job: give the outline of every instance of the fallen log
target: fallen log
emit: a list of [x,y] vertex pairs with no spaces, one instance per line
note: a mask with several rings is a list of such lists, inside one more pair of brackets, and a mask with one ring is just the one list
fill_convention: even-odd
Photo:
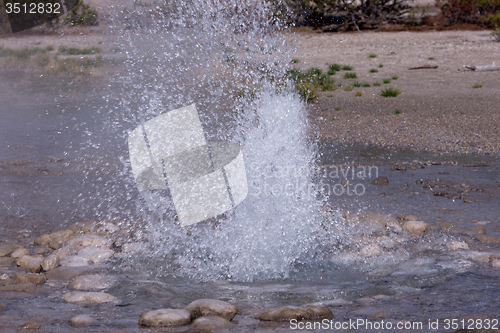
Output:
[[414,67],[408,69],[410,70],[426,69],[435,69],[439,67],[437,66],[420,66],[418,67]]
[[499,71],[500,69],[500,65],[498,65],[492,64],[494,65],[478,66],[472,66],[464,65],[463,68],[478,72],[481,71]]

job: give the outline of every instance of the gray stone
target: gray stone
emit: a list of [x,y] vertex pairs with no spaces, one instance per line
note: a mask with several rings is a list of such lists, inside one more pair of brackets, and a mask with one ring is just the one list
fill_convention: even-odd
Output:
[[452,241],[447,243],[446,242],[446,246],[449,250],[453,251],[460,250],[468,250],[469,248],[468,244],[466,242],[458,241]]
[[97,304],[113,302],[117,301],[117,298],[109,294],[102,292],[71,292],[64,294],[62,298],[65,302],[69,303],[92,304]]
[[69,285],[70,288],[78,290],[97,290],[106,289],[111,287],[115,284],[116,280],[111,277],[102,275],[82,275],[75,278]]
[[51,238],[49,234],[45,234],[37,238],[34,242],[35,245],[47,245],[51,242]]
[[12,264],[14,260],[14,258],[6,257],[0,257],[0,267],[3,267],[8,268],[13,265]]
[[406,231],[410,234],[414,236],[420,236],[422,235],[426,232],[428,224],[422,221],[409,221],[405,223],[404,222],[403,229]]
[[11,255],[12,258],[20,258],[26,255],[29,255],[30,253],[30,251],[28,249],[24,248],[19,248],[15,250]]
[[103,247],[99,247],[93,246],[91,247],[87,247],[83,248],[78,252],[78,256],[85,258],[90,262],[94,263],[98,263],[102,261],[110,258],[114,255],[114,251]]
[[372,181],[370,183],[374,185],[388,185],[389,181],[387,177],[383,176],[379,176],[379,177]]
[[64,281],[71,280],[78,276],[88,272],[88,271],[93,269],[89,266],[73,267],[67,267],[61,266],[57,268],[49,271],[45,273],[47,279],[50,280],[62,280]]
[[41,262],[42,264],[42,259],[36,259],[36,258],[28,261],[26,265],[26,271],[29,273],[38,273],[42,271]]
[[77,267],[88,266],[89,264],[88,259],[78,256],[69,256],[62,258],[59,262],[61,266],[70,267]]
[[68,245],[75,246],[88,247],[93,246],[109,248],[112,246],[112,241],[102,236],[90,235],[83,235],[85,236],[81,236],[71,239],[68,243]]
[[381,247],[377,244],[371,244],[364,247],[360,250],[360,255],[364,257],[370,257],[379,256],[382,252],[382,251]]
[[161,309],[152,311],[141,314],[139,321],[139,325],[144,326],[154,326],[159,327],[176,326],[185,325],[190,323],[192,318],[190,311],[183,309]]
[[15,273],[13,278],[14,282],[19,283],[32,283],[36,285],[42,285],[46,282],[45,276],[44,276],[40,274],[33,274]]
[[0,291],[9,292],[33,292],[37,289],[36,288],[35,284],[31,283],[19,283],[21,284],[16,284],[0,285]]
[[417,221],[420,219],[417,216],[408,214],[401,214],[397,216],[402,222],[413,221]]
[[9,243],[3,243],[1,244],[0,245],[0,257],[5,257],[11,255],[14,251],[18,249],[19,246]]
[[19,267],[25,267],[28,263],[30,260],[35,259],[40,259],[40,260],[42,259],[38,257],[28,256],[30,255],[26,255],[16,260],[16,265]]
[[41,325],[35,322],[26,322],[18,327],[18,330],[36,330],[40,329]]
[[500,237],[493,236],[482,234],[480,234],[476,236],[475,239],[482,243],[487,244],[495,244],[500,243]]
[[93,325],[95,323],[95,319],[89,315],[83,314],[84,315],[79,315],[72,317],[69,321],[69,325],[72,326],[76,327],[87,326]]
[[203,316],[217,316],[222,317],[228,320],[232,320],[237,313],[238,312],[237,308],[229,303],[220,300],[210,299],[200,299],[190,303],[185,309],[191,312],[193,318],[197,318]]
[[78,246],[72,246],[66,245],[56,251],[53,252],[53,255],[57,256],[60,259],[69,256],[77,255],[79,251],[80,251],[82,247]]
[[197,330],[212,331],[216,331],[222,329],[226,329],[232,327],[233,325],[231,322],[224,318],[216,316],[204,316],[194,320],[191,326],[192,329]]
[[41,264],[42,268],[44,271],[48,271],[57,268],[59,265],[59,259],[56,255],[52,254],[46,258],[42,260]]
[[272,308],[265,311],[255,316],[255,318],[265,321],[289,321],[293,319],[300,320],[316,320],[329,319],[333,318],[333,314],[328,308],[315,306],[283,306],[285,307]]

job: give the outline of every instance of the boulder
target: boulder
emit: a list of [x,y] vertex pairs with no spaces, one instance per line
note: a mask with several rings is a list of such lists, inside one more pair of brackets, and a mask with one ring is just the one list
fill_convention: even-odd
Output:
[[229,303],[220,300],[210,299],[200,299],[192,302],[188,305],[185,309],[191,312],[193,318],[197,318],[203,316],[216,316],[224,318],[231,321],[238,312],[237,308]]
[[69,321],[69,325],[72,326],[76,327],[89,326],[94,324],[95,323],[95,319],[92,317],[88,315],[84,314],[80,315],[79,315],[72,317]]
[[56,255],[52,254],[46,258],[42,260],[41,264],[42,268],[44,271],[48,271],[57,268],[59,265],[59,259]]
[[92,304],[97,304],[113,302],[117,301],[117,298],[109,294],[102,292],[71,292],[64,294],[62,298],[65,302],[69,303]]
[[427,230],[427,223],[426,223],[422,221],[409,221],[405,223],[404,222],[403,229],[406,231],[410,234],[414,236],[420,236],[424,234]]
[[85,247],[83,248],[78,252],[78,256],[87,259],[89,262],[94,263],[98,263],[103,260],[109,259],[110,258],[114,255],[114,251],[108,248],[92,246],[93,247]]
[[285,307],[272,308],[265,311],[255,316],[255,318],[265,321],[289,321],[293,319],[300,320],[316,320],[329,319],[333,318],[333,314],[328,308],[315,306],[283,306]]
[[26,271],[29,273],[38,273],[42,271],[42,265],[41,267],[42,259],[39,259],[35,258],[29,260],[26,265]]
[[231,322],[224,318],[216,316],[205,316],[195,319],[190,327],[194,330],[209,331],[216,331],[229,328],[234,325]]
[[0,246],[0,257],[5,257],[10,255],[20,247],[16,245],[9,243],[1,243]]
[[85,235],[83,236],[75,237],[68,242],[68,245],[72,246],[91,247],[91,246],[109,248],[112,246],[112,241],[102,236],[90,235]]
[[111,277],[103,275],[82,275],[75,278],[69,285],[70,288],[78,290],[97,290],[106,289],[111,287],[115,284],[116,280]]
[[26,283],[32,283],[36,285],[42,285],[44,284],[46,280],[44,275],[38,274],[33,274],[15,273],[13,278],[14,282],[19,283],[17,284]]
[[14,258],[20,258],[27,255],[30,255],[30,251],[28,249],[24,248],[19,248],[12,252],[11,257]]
[[190,311],[183,309],[159,309],[141,314],[139,321],[139,325],[144,326],[163,327],[172,326],[176,326],[185,325],[190,323],[192,318]]

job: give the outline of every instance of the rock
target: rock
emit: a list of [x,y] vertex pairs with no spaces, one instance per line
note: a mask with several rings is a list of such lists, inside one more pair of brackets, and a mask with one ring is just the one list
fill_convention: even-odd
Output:
[[210,299],[200,299],[192,302],[188,305],[185,309],[191,312],[193,318],[197,318],[203,316],[217,316],[222,317],[228,320],[232,320],[237,313],[238,312],[237,308],[229,303],[220,300]]
[[383,176],[379,176],[379,177],[372,181],[370,183],[374,185],[388,185],[389,181],[387,177]]
[[6,306],[0,303],[0,314],[2,312],[5,307]]
[[370,317],[373,319],[379,319],[386,318],[388,315],[389,314],[385,311],[379,311],[375,313]]
[[93,246],[94,247],[86,247],[80,250],[78,254],[78,256],[82,257],[93,263],[98,263],[103,260],[111,258],[114,254],[113,250],[101,247],[97,247]]
[[111,287],[115,284],[116,280],[108,276],[100,275],[82,275],[75,278],[69,285],[70,288],[78,290],[95,290],[106,289]]
[[14,258],[6,257],[0,257],[0,267],[3,267],[8,268],[13,265],[12,264],[14,260]]
[[44,271],[48,271],[57,268],[59,265],[59,259],[56,255],[52,254],[46,258],[42,260],[41,264],[42,268]]
[[410,234],[416,236],[420,236],[424,234],[426,232],[427,228],[427,223],[426,223],[422,221],[409,221],[405,223],[404,222],[403,229],[405,230]]
[[56,250],[62,248],[66,243],[68,239],[74,235],[74,232],[71,230],[64,230],[60,231],[54,232],[49,235],[51,239],[49,243],[49,247]]
[[66,245],[56,251],[53,252],[54,255],[61,259],[68,256],[77,255],[78,253],[82,248],[83,247],[77,246],[72,246]]
[[46,282],[45,276],[44,276],[40,274],[32,274],[16,273],[13,280],[17,283],[21,284],[22,283],[32,283],[36,285],[42,285]]
[[418,217],[414,215],[405,214],[401,214],[397,216],[402,222],[415,221],[419,221],[419,219]]
[[117,298],[109,294],[102,292],[71,292],[64,294],[62,298],[65,302],[69,303],[92,304],[97,304],[113,302],[117,301]]
[[8,243],[3,243],[1,244],[0,245],[0,257],[5,257],[11,255],[14,251],[18,249],[18,246]]
[[50,236],[49,234],[45,234],[37,238],[34,242],[35,245],[47,245],[52,241]]
[[428,225],[427,229],[430,231],[437,231],[441,229],[437,226],[433,225]]
[[439,225],[441,232],[448,232],[449,230],[450,229],[455,226],[455,223],[451,222],[443,222],[439,224]]
[[356,214],[346,214],[346,222],[351,224],[356,223],[360,225],[365,224],[365,226],[372,225],[370,226],[378,227],[387,228],[396,233],[402,232],[402,229],[396,219],[388,215],[372,213],[360,213]]
[[69,280],[74,279],[74,278],[87,272],[92,269],[90,266],[72,267],[67,267],[61,266],[57,268],[52,270],[45,273],[47,279],[50,280]]
[[475,239],[484,244],[493,244],[500,243],[500,237],[493,236],[482,234],[480,234],[476,236]]
[[18,327],[18,330],[36,330],[40,329],[41,325],[35,322],[26,322]]
[[[455,235],[468,235],[470,231],[464,228],[460,228],[452,227],[447,230],[448,233]],[[475,233],[472,234],[475,235]]]
[[42,259],[39,259],[35,258],[29,260],[26,265],[26,271],[29,273],[38,273],[42,271],[41,262],[42,264]]
[[477,226],[473,227],[469,230],[475,233],[482,234],[486,234],[486,230],[484,226]]
[[189,324],[191,321],[191,312],[187,310],[183,309],[158,309],[160,310],[151,311],[141,314],[139,321],[139,325],[144,326],[153,326],[158,327],[177,326]]
[[22,283],[18,284],[10,284],[2,286],[0,286],[0,291],[9,292],[33,292],[37,289],[36,288],[35,284],[31,283]]
[[377,244],[371,244],[364,247],[360,250],[360,255],[364,257],[370,257],[379,256],[382,252],[382,248]]
[[446,243],[446,248],[447,246],[448,250],[454,251],[459,250],[468,250],[469,248],[468,244],[466,242],[456,241],[453,241]]
[[213,331],[217,331],[217,330],[230,328],[233,324],[231,322],[224,318],[216,316],[204,316],[194,320],[191,326],[192,330]]
[[70,267],[77,267],[88,266],[89,264],[88,259],[78,256],[68,256],[63,258],[59,261],[61,266]]
[[500,260],[496,259],[497,260],[492,260],[490,264],[493,268],[500,268]]
[[24,248],[19,248],[12,252],[11,257],[14,258],[20,258],[26,255],[30,255],[30,251],[28,249]]
[[265,321],[289,321],[293,319],[300,320],[316,320],[329,319],[333,318],[333,313],[329,309],[324,307],[310,306],[285,306],[281,307],[269,309],[255,316],[255,318]]
[[69,325],[72,326],[78,327],[85,326],[93,325],[95,322],[94,318],[88,315],[84,314],[83,315],[79,315],[72,317],[69,321]]
[[19,267],[25,267],[28,263],[30,260],[35,259],[40,259],[41,261],[41,258],[34,257],[32,256],[26,255],[16,260],[16,265]]
[[99,247],[110,248],[112,245],[112,241],[102,236],[90,235],[83,235],[85,236],[81,236],[71,239],[68,243],[68,245],[74,246],[89,247],[94,246]]

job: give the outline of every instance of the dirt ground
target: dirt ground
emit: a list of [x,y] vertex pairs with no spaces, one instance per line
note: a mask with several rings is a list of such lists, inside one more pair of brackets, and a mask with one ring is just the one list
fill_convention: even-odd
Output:
[[[372,32],[333,34],[300,33],[295,58],[299,60],[296,67],[304,69],[316,67],[326,70],[328,62],[352,66],[358,79],[343,79],[344,71],[337,72],[333,77],[342,87],[332,92],[320,92],[317,100],[310,107],[312,123],[320,136],[336,143],[361,144],[373,144],[383,146],[399,146],[441,152],[496,154],[500,153],[500,134],[498,129],[500,117],[500,72],[482,72],[458,71],[464,65],[483,65],[500,64],[500,44],[493,41],[488,31],[443,31],[439,32]],[[381,89],[396,87],[402,91],[401,95],[392,98],[380,96]],[[370,83],[370,87],[359,87],[347,92],[343,89],[356,81]],[[439,66],[434,69],[408,70],[419,66]],[[384,79],[392,79],[389,84],[382,84]],[[481,88],[473,88],[473,84],[482,84]],[[370,69],[377,69],[379,73],[370,73]],[[373,86],[373,82],[380,82],[382,86]],[[370,58],[369,54],[376,54],[375,58]]]

